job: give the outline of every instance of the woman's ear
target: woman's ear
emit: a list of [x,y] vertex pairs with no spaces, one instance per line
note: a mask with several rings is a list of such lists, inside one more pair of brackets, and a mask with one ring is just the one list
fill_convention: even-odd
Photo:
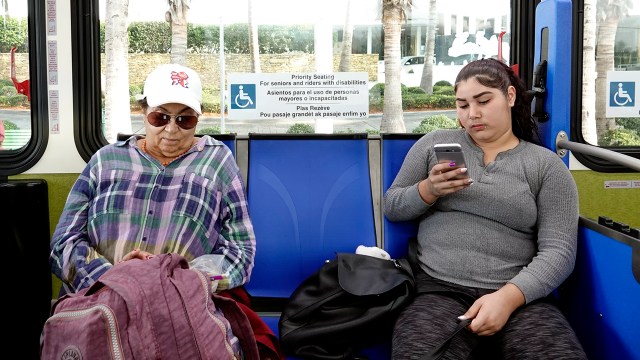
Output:
[[507,90],[507,99],[510,107],[513,107],[515,103],[516,97],[516,91],[514,86],[509,86]]

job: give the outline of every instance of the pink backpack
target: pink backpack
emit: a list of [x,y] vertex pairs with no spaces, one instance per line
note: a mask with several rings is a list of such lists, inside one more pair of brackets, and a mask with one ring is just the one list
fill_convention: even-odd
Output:
[[[209,294],[209,281],[205,275],[195,269],[189,269],[188,261],[176,254],[162,254],[147,260],[132,260],[121,263],[108,271],[93,285],[74,294],[65,295],[55,302],[50,318],[45,323],[41,338],[41,359],[91,359],[234,359],[232,348],[227,337],[229,326],[240,341],[245,359],[259,359],[256,342],[248,319],[233,300]],[[224,312],[224,318],[215,312],[216,306]]]

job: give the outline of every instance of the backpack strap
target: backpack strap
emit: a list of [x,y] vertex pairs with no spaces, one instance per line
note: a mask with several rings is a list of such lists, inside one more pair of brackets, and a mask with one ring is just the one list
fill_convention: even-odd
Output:
[[452,340],[458,333],[464,329],[471,323],[471,319],[460,320],[453,332],[443,341],[426,354],[419,360],[437,360],[441,359],[446,352]]
[[212,299],[216,307],[220,308],[229,322],[233,332],[240,342],[244,355],[244,359],[260,359],[257,343],[250,321],[241,307],[241,303],[237,302],[231,298],[229,298],[215,294],[213,294]]
[[[422,283],[416,286],[416,295],[423,293],[439,293],[455,299],[469,308],[477,299],[470,294],[447,286],[431,280],[428,284]],[[453,332],[443,341],[426,354],[419,360],[440,360],[446,352],[452,340],[458,333],[464,329],[471,323],[472,319],[459,320],[459,322]],[[416,275],[421,272],[417,260],[417,237],[414,236],[409,239],[407,258]],[[477,340],[474,345],[477,345]]]

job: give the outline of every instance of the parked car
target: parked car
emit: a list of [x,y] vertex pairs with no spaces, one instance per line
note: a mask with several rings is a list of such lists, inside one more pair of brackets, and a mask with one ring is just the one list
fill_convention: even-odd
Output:
[[400,63],[402,68],[402,72],[409,74],[421,73],[424,66],[424,56],[405,56],[407,57],[402,57]]
[[[401,69],[400,76],[402,85],[403,84],[410,87],[416,87],[420,85],[420,83],[424,66],[424,56],[406,56],[401,58],[400,63]],[[433,83],[442,80],[448,81],[449,83],[453,84],[457,74],[464,65],[447,65],[440,63],[442,64],[434,65],[433,72]],[[385,79],[384,60],[380,60],[378,64],[378,82],[384,83]]]
[[402,67],[402,71],[408,74],[413,74],[417,72],[422,73],[422,69],[424,66],[424,56],[406,56],[400,59],[400,64]]

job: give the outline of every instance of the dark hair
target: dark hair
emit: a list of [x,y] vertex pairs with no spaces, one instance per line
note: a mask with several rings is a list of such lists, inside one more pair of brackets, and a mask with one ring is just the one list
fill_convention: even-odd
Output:
[[138,104],[141,108],[143,114],[147,112],[146,111],[149,105],[148,105],[146,97],[139,99],[137,101]]
[[458,86],[461,81],[465,81],[473,77],[484,86],[501,90],[506,97],[509,85],[515,87],[516,95],[514,105],[511,110],[512,120],[512,130],[515,136],[520,139],[538,144],[540,143],[540,137],[537,124],[531,115],[531,102],[527,94],[525,86],[521,79],[516,75],[512,68],[501,61],[490,58],[473,61],[467,64],[458,74],[455,81],[454,91],[456,91]]

